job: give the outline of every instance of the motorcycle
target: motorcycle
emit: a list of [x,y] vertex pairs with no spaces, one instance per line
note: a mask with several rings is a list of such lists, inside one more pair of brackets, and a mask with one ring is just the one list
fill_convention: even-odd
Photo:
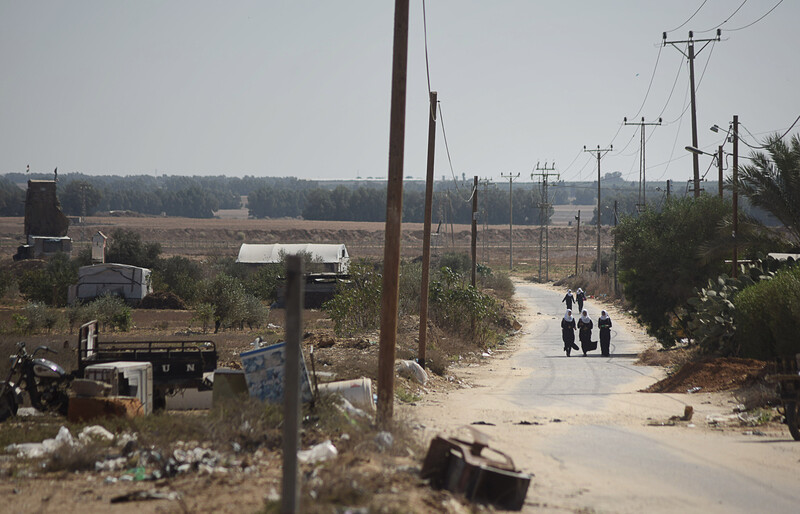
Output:
[[40,346],[35,349],[32,354],[28,353],[24,342],[18,342],[16,346],[16,353],[10,356],[11,366],[7,379],[0,383],[0,422],[16,414],[22,402],[22,392],[26,392],[29,397],[31,406],[40,411],[47,411],[56,412],[66,415],[68,404],[67,388],[72,378],[60,365],[47,359],[35,357],[40,351],[54,353],[59,353],[46,346]]

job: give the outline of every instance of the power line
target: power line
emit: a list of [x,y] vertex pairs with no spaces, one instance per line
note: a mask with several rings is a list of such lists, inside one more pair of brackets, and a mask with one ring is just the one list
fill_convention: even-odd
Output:
[[[440,124],[442,128],[443,137],[447,156],[449,165],[457,193],[461,196],[461,191],[459,190],[459,186],[458,181],[455,174],[453,166],[447,138],[443,116],[443,112],[441,106],[441,102],[438,102]],[[465,202],[471,201],[471,196],[465,199],[462,196],[461,199]]]
[[710,32],[718,28],[719,28],[726,23],[746,4],[748,0],[744,0],[735,11],[722,22],[714,27],[701,31],[696,31],[699,33],[705,33]]
[[660,58],[661,52],[663,48],[663,45],[658,45],[658,52],[655,64],[651,76],[645,96],[640,106],[633,118],[637,117],[641,112],[646,102],[650,92],[654,79]]
[[670,30],[666,32],[671,32],[679,29],[686,25],[697,14],[707,2],[709,0],[704,0],[701,4],[689,18],[680,25],[677,27],[671,30]]
[[424,45],[425,47],[425,60],[427,80],[428,91],[430,95],[431,90],[430,71],[429,67],[428,48],[427,33],[426,10],[426,5],[425,0],[422,1],[423,19]]
[[777,4],[759,18],[752,22],[744,26],[733,29],[728,29],[729,32],[738,31],[749,27],[757,23],[763,19],[778,7],[784,0],[779,0]]

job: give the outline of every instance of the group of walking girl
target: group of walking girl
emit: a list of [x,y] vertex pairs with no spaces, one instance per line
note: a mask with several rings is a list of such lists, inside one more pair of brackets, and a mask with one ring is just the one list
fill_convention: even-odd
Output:
[[[583,306],[586,294],[579,288],[577,294],[577,300],[581,315],[576,321],[572,315],[572,305],[573,301],[571,289],[562,301],[567,303],[567,310],[561,322],[564,350],[568,358],[573,350],[581,350],[585,357],[588,351],[596,350],[598,341],[591,341],[591,336],[594,325],[593,320],[589,317],[588,312]],[[598,326],[600,333],[600,343],[602,356],[610,356],[610,329],[612,325],[610,318],[605,310],[601,310]],[[575,329],[579,331],[580,348],[575,343]]]

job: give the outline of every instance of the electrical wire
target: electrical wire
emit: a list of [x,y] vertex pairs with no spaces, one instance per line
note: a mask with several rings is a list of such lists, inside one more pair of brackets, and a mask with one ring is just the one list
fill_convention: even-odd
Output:
[[683,60],[680,60],[678,70],[667,100],[658,117],[661,118],[669,105],[679,79],[683,68]]
[[566,173],[578,159],[582,152],[582,151],[579,150],[575,157],[566,168],[563,172],[562,170],[562,174],[566,174]]
[[744,26],[733,29],[728,29],[727,32],[733,32],[741,30],[749,27],[757,23],[763,19],[777,8],[784,0],[779,0],[776,5],[772,7],[772,8],[759,18],[752,22]]
[[[446,134],[445,125],[443,117],[443,112],[441,106],[441,102],[438,102],[439,112],[439,118],[441,122],[443,137],[444,142],[449,165],[457,193],[461,196],[461,192],[459,188],[459,184],[455,174],[453,166],[447,138]],[[471,195],[467,199],[462,198],[465,202],[469,202],[471,199]],[[474,194],[474,186],[473,190],[472,194]]]
[[660,58],[661,52],[664,46],[665,45],[659,45],[659,49],[654,67],[651,76],[645,96],[640,107],[637,111],[632,117],[632,119],[638,117],[642,110],[646,102],[650,92],[654,79]]
[[704,0],[694,13],[685,21],[677,27],[671,30],[665,31],[668,32],[672,32],[681,28],[694,18],[694,17],[702,8],[707,2],[707,0]]
[[720,27],[729,21],[747,2],[749,0],[744,0],[735,11],[722,22],[714,27],[711,28],[706,30],[701,31],[697,31],[697,33],[705,33],[710,32]]
[[428,91],[430,95],[431,90],[430,71],[429,67],[428,46],[427,33],[426,10],[426,5],[425,0],[422,1],[423,21],[424,44],[425,48],[425,60],[427,80]]

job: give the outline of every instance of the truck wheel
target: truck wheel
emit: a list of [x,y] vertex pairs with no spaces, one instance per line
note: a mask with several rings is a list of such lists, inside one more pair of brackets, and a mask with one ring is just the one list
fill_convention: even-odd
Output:
[[13,390],[9,388],[6,392],[0,399],[0,422],[4,421],[10,417],[16,415],[17,411],[17,403],[14,394]]
[[800,441],[800,413],[798,413],[798,407],[797,402],[785,402],[785,416],[787,425],[792,436],[796,441]]

